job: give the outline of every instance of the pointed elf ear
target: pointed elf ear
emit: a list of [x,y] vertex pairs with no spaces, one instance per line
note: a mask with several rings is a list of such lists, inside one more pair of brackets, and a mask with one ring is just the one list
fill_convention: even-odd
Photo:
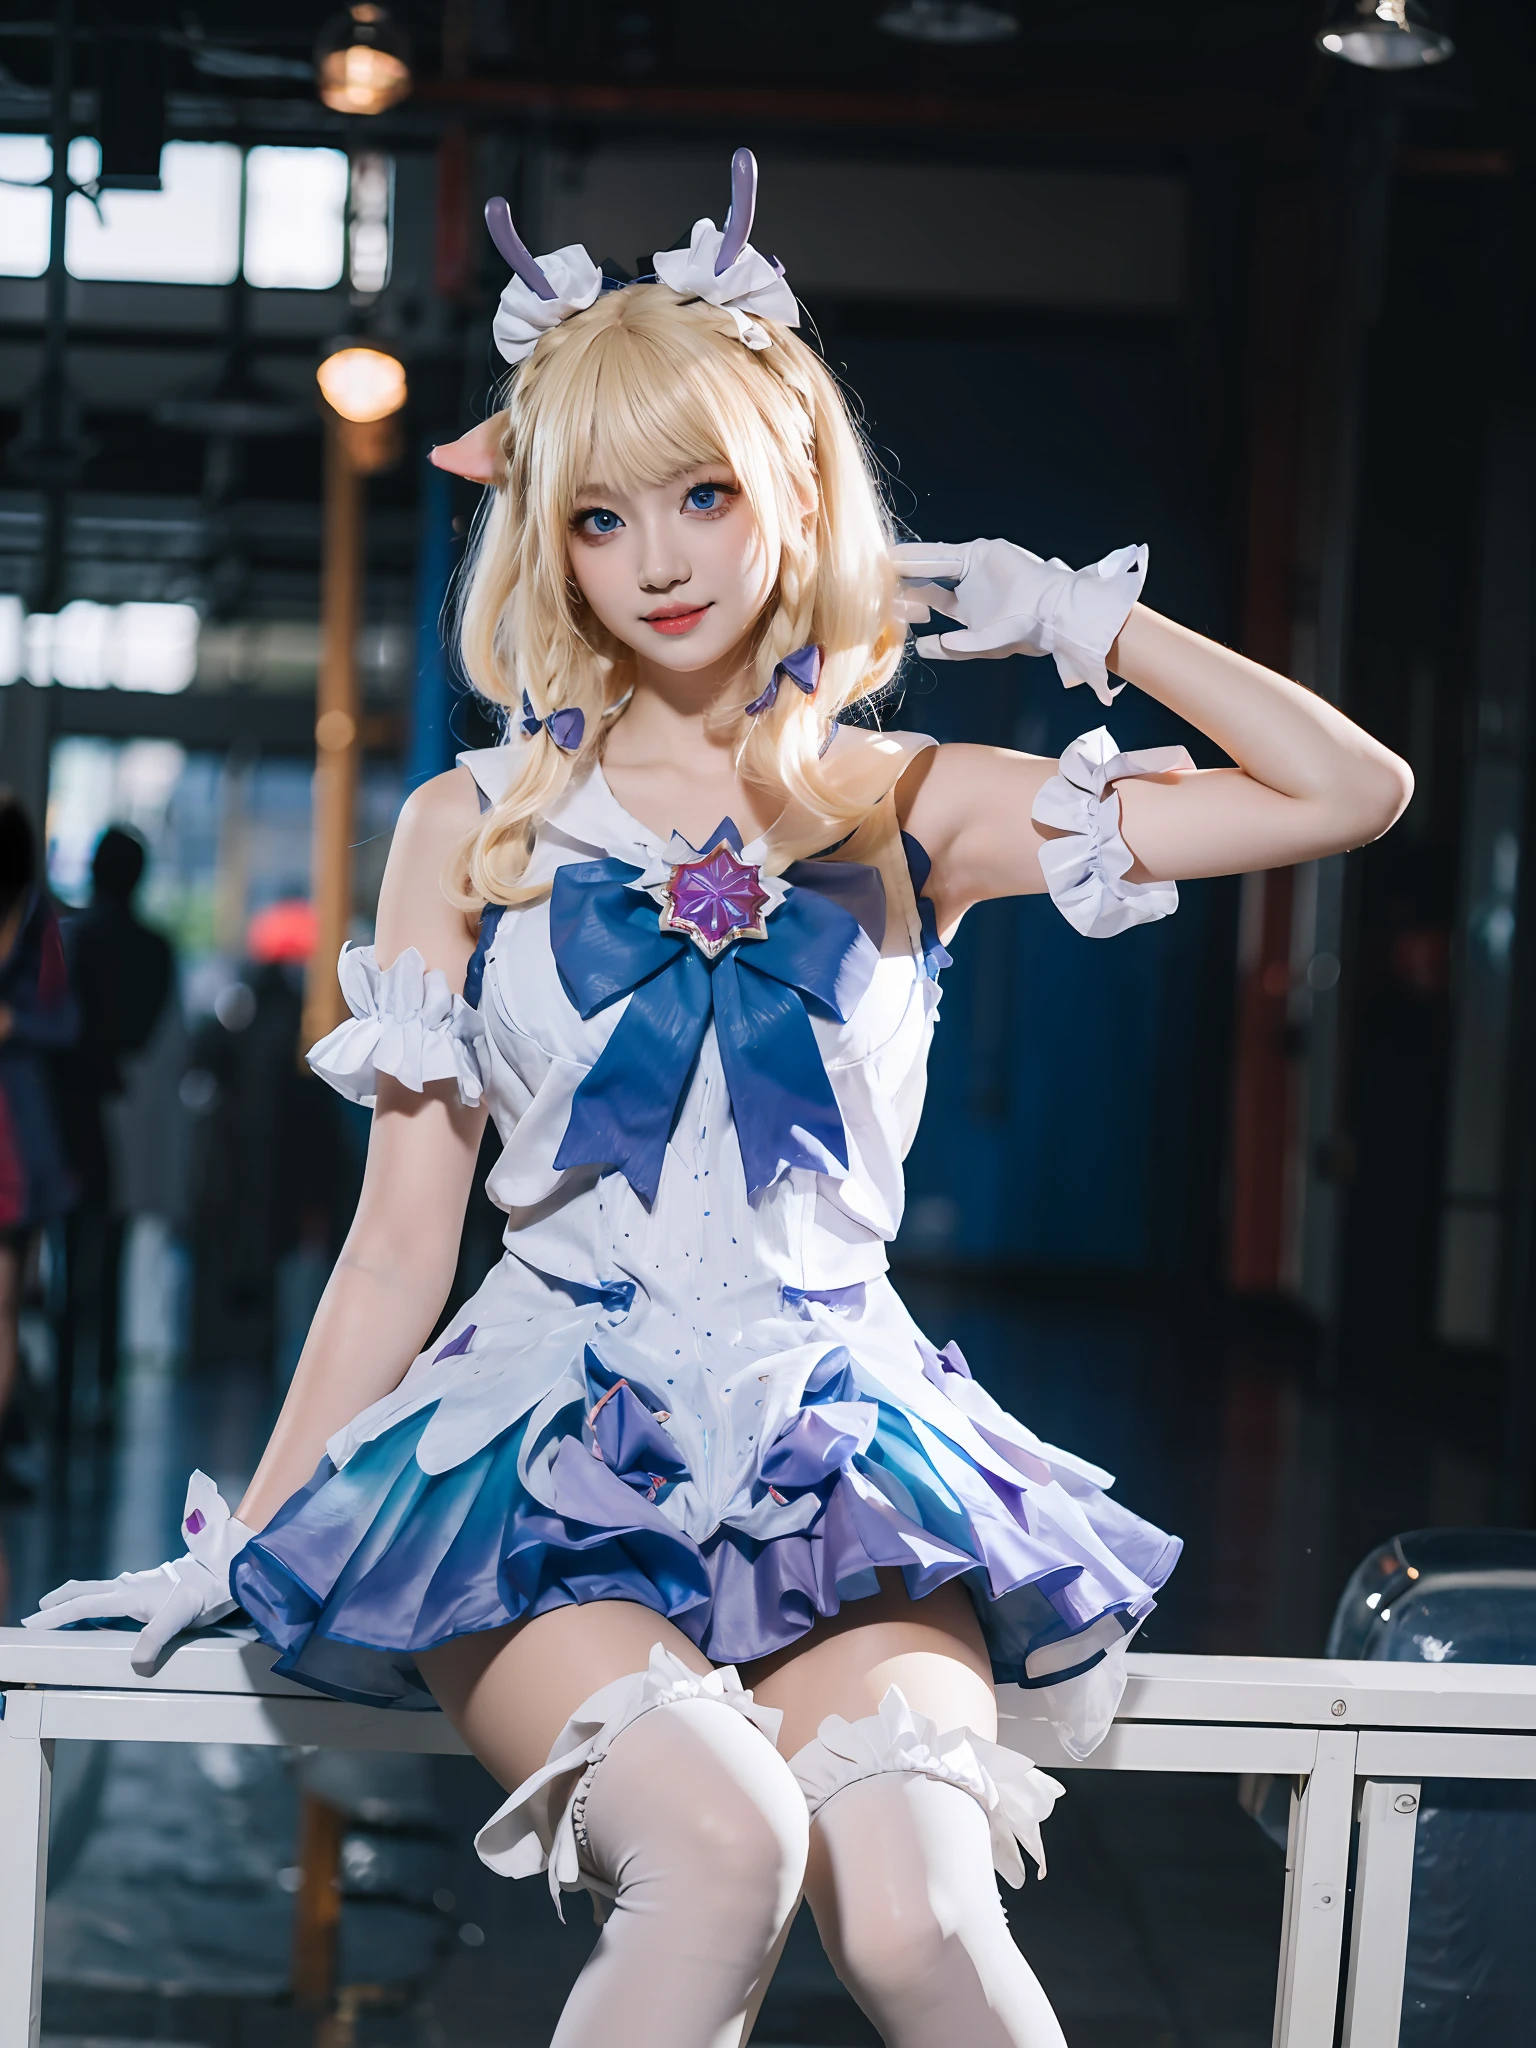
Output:
[[507,411],[501,411],[456,440],[433,448],[429,457],[434,465],[471,481],[489,485],[500,481],[503,471],[501,448],[508,417]]

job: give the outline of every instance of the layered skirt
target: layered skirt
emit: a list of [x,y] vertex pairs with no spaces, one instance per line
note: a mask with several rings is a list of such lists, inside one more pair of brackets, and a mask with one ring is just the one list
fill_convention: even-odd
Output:
[[321,1691],[364,1704],[430,1708],[414,1653],[570,1604],[627,1599],[668,1617],[716,1664],[747,1665],[878,1588],[877,1572],[900,1572],[912,1598],[959,1579],[975,1603],[997,1679],[1033,1688],[1071,1753],[1086,1754],[1110,1723],[1123,1685],[1122,1653],[1178,1558],[1180,1543],[1109,1498],[1110,1474],[1039,1439],[981,1388],[955,1346],[934,1350],[883,1278],[815,1297],[765,1281],[737,1287],[719,1310],[659,1302],[625,1280],[594,1290],[539,1274],[509,1253],[396,1391],[333,1439],[317,1472],[236,1559],[231,1588],[279,1657],[277,1670]]

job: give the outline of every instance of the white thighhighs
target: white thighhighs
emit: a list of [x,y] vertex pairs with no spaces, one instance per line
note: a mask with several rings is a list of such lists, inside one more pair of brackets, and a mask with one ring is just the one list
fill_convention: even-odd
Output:
[[606,1912],[598,1942],[565,2007],[551,2048],[740,2048],[751,2028],[800,1898],[808,1837],[807,1805],[795,1778],[772,1744],[780,1716],[753,1704],[729,1670],[698,1678],[658,1644],[647,1670],[608,1686],[577,1710],[544,1770],[521,1786],[476,1839],[489,1866],[515,1876],[548,1867],[553,1889],[590,1889]]
[[646,1671],[616,1681],[579,1706],[542,1769],[521,1786],[476,1837],[489,1867],[516,1877],[548,1869],[552,1891],[590,1890],[604,1916],[599,1940],[568,2001],[551,2048],[743,2048],[805,1887],[833,1967],[891,2048],[1066,2048],[1042,1988],[1013,1942],[997,1895],[994,1868],[1015,1886],[1023,1882],[1022,1849],[1044,1868],[1038,1827],[1062,1788],[1023,1758],[960,1730],[942,1734],[892,1687],[877,1714],[852,1724],[833,1715],[787,1765],[773,1745],[781,1716],[755,1704],[729,1668],[698,1677],[658,1643]]
[[807,1891],[824,1945],[838,1975],[891,2048],[1065,2048],[1064,2036],[1041,1987],[1011,1937],[997,1891],[994,1868],[1015,1886],[1023,1882],[1021,1846],[1043,1867],[1038,1826],[1062,1788],[1021,1757],[958,1730],[941,1735],[933,1722],[912,1713],[898,1689],[889,1690],[878,1714],[852,1724],[829,1716],[816,1739],[790,1760],[814,1817]]

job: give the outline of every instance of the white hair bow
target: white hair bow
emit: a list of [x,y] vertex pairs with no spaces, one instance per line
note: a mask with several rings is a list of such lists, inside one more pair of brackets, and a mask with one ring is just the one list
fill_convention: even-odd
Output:
[[[486,211],[493,239],[514,267],[515,274],[503,292],[493,323],[493,340],[508,365],[519,363],[530,353],[543,333],[593,304],[602,290],[603,275],[582,245],[570,245],[534,260],[517,237],[505,200],[489,201]],[[515,242],[522,264],[511,253],[508,241]],[[530,269],[537,274],[538,284],[529,275]],[[498,209],[498,218],[492,219],[492,209]]]
[[781,269],[743,239],[732,247],[731,224],[737,210],[734,205],[725,230],[719,230],[708,217],[693,224],[688,251],[657,251],[653,258],[657,278],[679,295],[707,301],[730,314],[745,345],[755,351],[769,347],[772,338],[753,316],[774,319],[791,326],[798,326],[798,305]]
[[[743,147],[732,158],[732,203],[723,230],[706,217],[693,224],[688,250],[656,251],[653,260],[656,278],[680,296],[700,299],[729,313],[744,344],[755,351],[769,347],[771,339],[760,318],[798,326],[798,307],[779,264],[753,249],[748,240],[755,210],[758,167],[751,152]],[[497,348],[509,365],[519,363],[530,353],[543,333],[594,304],[607,280],[582,245],[570,245],[535,260],[519,237],[504,197],[489,200],[484,213],[492,239],[515,273],[500,302],[492,329]]]

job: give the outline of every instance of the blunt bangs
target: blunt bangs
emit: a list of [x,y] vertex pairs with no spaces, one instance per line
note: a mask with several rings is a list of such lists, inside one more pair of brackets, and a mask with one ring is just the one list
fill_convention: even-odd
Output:
[[[786,430],[803,441],[805,428],[788,418],[782,391],[773,379],[757,379],[727,319],[706,307],[680,320],[677,298],[664,286],[637,286],[600,303],[602,317],[583,333],[579,321],[571,322],[570,347],[552,355],[531,411],[585,424],[585,433],[534,434],[536,469],[550,458],[535,498],[567,524],[585,484],[598,481],[615,490],[663,484],[686,471],[717,464],[728,464],[770,541],[778,534],[782,508],[775,502],[773,449]],[[767,410],[787,415],[769,422]]]

